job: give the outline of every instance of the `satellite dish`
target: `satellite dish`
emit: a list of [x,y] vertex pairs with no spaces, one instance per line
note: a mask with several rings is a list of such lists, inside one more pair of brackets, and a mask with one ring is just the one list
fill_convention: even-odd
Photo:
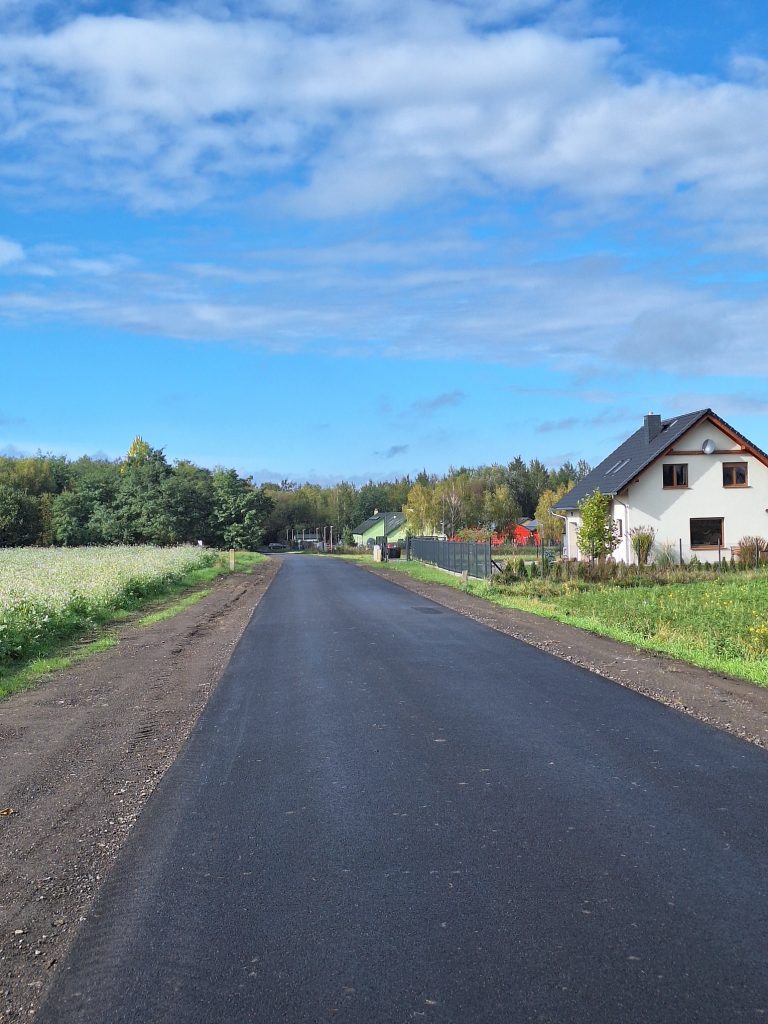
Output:
[[716,445],[714,441],[708,438],[709,439],[705,439],[702,445],[702,452],[705,454],[710,455],[714,453],[716,449]]

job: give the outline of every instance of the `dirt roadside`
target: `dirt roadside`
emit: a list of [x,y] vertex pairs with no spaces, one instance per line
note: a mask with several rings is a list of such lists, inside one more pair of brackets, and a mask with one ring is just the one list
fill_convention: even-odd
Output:
[[51,677],[44,684],[0,702],[0,810],[14,812],[0,814],[0,1022],[30,1020],[48,979],[65,954],[100,884],[149,795],[175,758],[217,682],[255,608],[280,566],[278,559],[258,564],[252,573],[222,578],[207,597],[175,617],[147,627],[123,626],[118,646]]
[[551,620],[528,613],[500,607],[480,598],[439,584],[417,581],[396,570],[373,563],[362,568],[376,573],[407,589],[519,640],[594,672],[718,728],[768,749],[768,688],[716,674],[660,654],[655,654]]

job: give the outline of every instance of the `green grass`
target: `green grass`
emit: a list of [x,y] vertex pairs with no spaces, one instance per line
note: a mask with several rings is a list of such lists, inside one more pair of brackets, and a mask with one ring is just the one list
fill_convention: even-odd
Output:
[[[131,620],[143,609],[151,608],[150,613],[137,620],[136,625],[145,626],[171,618],[201,600],[211,592],[210,582],[230,573],[228,552],[218,552],[212,564],[191,570],[179,577],[152,588],[142,594],[130,594],[119,606],[100,609],[96,615],[91,608],[87,617],[71,622],[67,630],[39,636],[33,653],[20,659],[0,661],[0,699],[35,685],[46,675],[71,666],[118,643],[118,638],[111,628],[120,623]],[[266,560],[266,556],[253,552],[237,551],[235,557],[235,572],[250,572],[257,564]]]
[[175,603],[141,618],[135,623],[139,626],[146,626],[172,618],[183,611],[197,603],[211,593],[211,588],[204,588],[183,598],[179,601]]
[[94,655],[117,645],[119,641],[115,633],[108,633],[76,649],[69,649],[68,652],[35,659],[9,670],[0,677],[0,700],[35,685],[44,677],[54,672],[68,668]]
[[703,581],[621,587],[607,583],[578,584],[535,581],[503,587],[481,584],[490,598],[500,604],[541,615],[650,650],[660,652],[710,670],[738,677],[762,685],[768,685],[768,576],[762,571],[741,573]]
[[557,582],[540,579],[506,585],[471,579],[466,583],[454,575],[418,562],[392,561],[386,566],[425,582],[435,582],[473,594],[501,606],[536,614],[652,651],[663,653],[709,670],[768,686],[768,574],[765,570],[734,573],[713,579],[669,583],[627,586],[579,581]]
[[[456,589],[467,591],[470,584],[465,584],[460,576],[424,563],[402,559],[394,559],[381,564],[385,567],[406,574],[412,578],[422,582],[437,583]],[[381,563],[373,563],[372,559],[362,555],[358,560],[362,564],[377,565]],[[347,556],[351,558],[356,556]]]

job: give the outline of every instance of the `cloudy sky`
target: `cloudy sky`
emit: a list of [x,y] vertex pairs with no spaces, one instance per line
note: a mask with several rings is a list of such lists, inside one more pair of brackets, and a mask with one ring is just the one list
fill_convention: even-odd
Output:
[[762,447],[768,448],[768,20],[762,0],[623,0],[202,0],[182,4],[93,0],[0,0],[0,451],[123,454],[137,432],[173,458],[231,465],[262,478],[358,480],[536,456],[555,466],[566,459],[598,461],[650,411],[668,415],[710,406]]

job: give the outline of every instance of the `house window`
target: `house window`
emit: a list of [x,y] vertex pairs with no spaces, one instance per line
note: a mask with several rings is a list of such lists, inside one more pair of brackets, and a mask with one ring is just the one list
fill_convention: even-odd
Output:
[[734,463],[723,463],[723,487],[744,487],[748,486],[748,466],[746,462],[738,462]]
[[623,521],[620,519],[615,520],[615,524],[617,528],[617,535],[619,538],[623,537]]
[[690,548],[715,548],[723,545],[723,518],[710,518],[708,519],[690,519]]
[[688,464],[663,464],[663,488],[686,488],[688,485]]

